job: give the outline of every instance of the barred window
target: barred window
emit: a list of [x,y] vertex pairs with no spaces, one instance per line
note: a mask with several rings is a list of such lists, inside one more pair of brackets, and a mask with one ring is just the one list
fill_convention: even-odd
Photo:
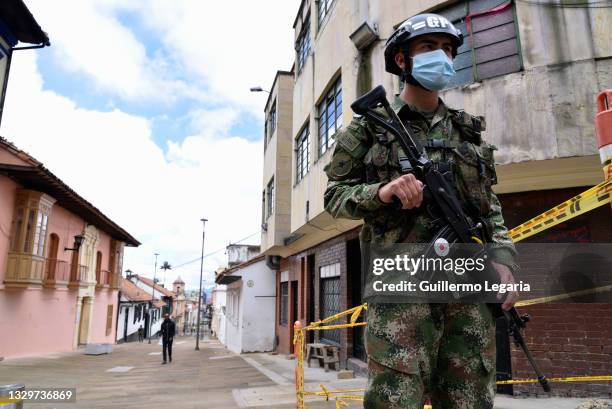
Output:
[[338,78],[318,107],[319,125],[319,156],[323,155],[335,142],[334,134],[341,128],[342,122],[342,87],[341,78]]
[[279,313],[280,321],[280,325],[288,325],[288,313],[289,291],[288,282],[282,282],[280,286],[281,293],[280,302],[280,315]]
[[296,141],[296,183],[303,179],[306,174],[308,173],[309,169],[310,142],[309,139],[309,124],[307,123],[302,130],[299,135]]
[[329,13],[334,0],[319,0],[318,3],[318,28],[320,29]]
[[267,217],[269,217],[273,214],[274,210],[274,194],[275,196],[274,187],[274,178],[273,176],[267,186],[266,192],[267,200]]
[[463,45],[459,48],[457,56],[454,61],[454,65],[457,75],[452,79],[447,88],[452,88],[490,78],[520,71],[522,67],[518,34],[515,17],[514,2],[512,1],[500,6],[500,0],[471,0],[461,2],[437,11],[437,13],[443,15],[457,27],[465,36]]
[[297,71],[299,75],[308,57],[310,50],[311,45],[310,40],[310,22],[309,17],[305,20],[302,31],[297,41],[296,52],[297,50]]

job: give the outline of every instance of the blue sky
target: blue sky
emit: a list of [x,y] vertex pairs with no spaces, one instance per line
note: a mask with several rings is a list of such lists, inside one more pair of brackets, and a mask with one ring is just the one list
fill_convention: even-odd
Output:
[[[270,87],[277,70],[289,70],[294,60],[292,23],[299,4],[298,0],[280,2],[276,0],[219,2],[148,0],[93,0],[69,1],[25,0],[41,27],[49,34],[52,46],[41,50],[23,51],[15,53],[5,106],[1,134],[40,160],[54,173],[143,243],[139,248],[126,250],[124,268],[152,277],[154,253],[160,253],[160,260],[176,265],[198,257],[201,243],[201,217],[208,217],[206,253],[225,248],[228,243],[250,235],[249,243],[259,242],[261,196],[263,109],[268,94],[248,92],[251,86]],[[180,275],[190,287],[197,287],[198,262],[168,273],[167,282]],[[226,262],[222,250],[205,261],[206,279],[212,283],[213,270]]]

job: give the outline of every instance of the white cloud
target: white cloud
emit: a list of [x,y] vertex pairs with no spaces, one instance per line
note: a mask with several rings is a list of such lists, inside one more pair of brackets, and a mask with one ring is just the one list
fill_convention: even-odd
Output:
[[[36,52],[19,53],[14,56],[2,125],[2,135],[41,161],[54,173],[143,243],[139,249],[127,249],[124,267],[149,275],[153,272],[154,252],[161,253],[159,262],[166,260],[173,264],[199,257],[202,236],[200,217],[206,217],[210,220],[207,225],[206,253],[259,230],[262,146],[238,137],[223,137],[225,128],[204,128],[206,134],[198,133],[179,143],[169,143],[166,154],[153,142],[149,120],[116,110],[105,112],[81,109],[70,100],[53,92],[42,90],[43,83],[36,66]],[[197,262],[176,271],[168,271],[166,283],[171,283],[179,273],[191,288],[198,285],[199,266]],[[225,262],[225,255],[221,252],[205,261],[208,283],[212,281],[212,270]],[[231,111],[213,112],[212,116],[225,117],[224,124],[232,121]],[[200,110],[199,115],[205,118],[210,114]],[[257,234],[250,242],[259,242]]]
[[[147,1],[127,0],[63,0],[51,2],[44,0],[31,0],[28,5],[43,28],[48,31],[56,58],[66,69],[87,75],[101,89],[129,99],[171,101],[186,95],[208,103],[222,103],[226,101],[261,115],[267,94],[251,94],[249,88],[256,85],[266,88],[270,87],[276,70],[289,70],[294,59],[292,22],[299,5],[299,0],[286,1],[270,0],[253,1],[249,0],[212,2],[197,0],[151,0]],[[143,38],[137,38],[132,29],[122,25],[119,17],[123,12],[134,16],[160,40],[163,46],[151,55],[147,53]]]
[[[50,38],[54,57],[67,73],[55,73],[57,77],[69,78],[76,73],[89,80],[96,91],[145,104],[164,104],[188,98],[198,100],[177,116],[189,121],[191,135],[180,142],[167,142],[165,151],[153,142],[152,119],[131,115],[116,108],[120,103],[105,98],[99,105],[114,107],[108,112],[84,109],[62,95],[46,90],[36,66],[36,51],[19,52],[14,55],[1,131],[3,135],[47,165],[53,172],[143,243],[140,248],[126,250],[125,267],[151,276],[155,252],[160,253],[159,263],[166,260],[175,265],[199,257],[202,235],[200,217],[208,217],[205,253],[224,248],[228,243],[260,230],[262,145],[229,133],[243,119],[246,111],[261,116],[268,93],[249,93],[250,86],[270,87],[277,69],[289,70],[294,59],[292,23],[300,0],[282,1],[277,0],[214,2],[195,0],[78,0],[28,0],[28,6]],[[168,271],[166,283],[171,283],[179,273],[189,286],[197,287],[200,263],[196,262],[176,271]],[[147,35],[162,46],[154,51],[140,33],[122,24],[125,14],[140,21]],[[210,284],[213,270],[227,260],[221,251],[206,259],[205,268]],[[157,119],[173,120],[173,115],[160,114]],[[257,243],[260,238],[256,235],[247,242]]]

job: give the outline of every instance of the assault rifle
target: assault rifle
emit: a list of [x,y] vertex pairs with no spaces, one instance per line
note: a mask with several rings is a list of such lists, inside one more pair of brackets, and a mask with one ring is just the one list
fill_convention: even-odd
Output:
[[[434,207],[433,211],[438,218],[442,222],[442,226],[432,242],[431,247],[435,241],[442,239],[449,244],[456,243],[476,243],[482,245],[481,251],[484,252],[484,244],[488,241],[489,235],[482,221],[475,221],[466,214],[457,197],[454,189],[431,161],[410,128],[406,126],[391,107],[386,97],[386,91],[383,86],[378,86],[371,91],[354,101],[351,105],[353,112],[364,117],[375,125],[382,128],[395,136],[406,156],[406,160],[400,160],[400,164],[404,173],[413,173],[424,185],[424,200]],[[507,320],[509,333],[513,338],[516,345],[522,348],[530,363],[537,375],[539,383],[546,392],[551,391],[546,378],[540,371],[523,338],[521,331],[529,320],[529,316],[520,316],[514,307],[508,311],[502,311],[500,304],[495,304],[492,311],[496,317],[504,316]],[[398,199],[394,197],[395,205],[401,208],[401,204]],[[386,116],[380,112],[380,108],[384,109]]]

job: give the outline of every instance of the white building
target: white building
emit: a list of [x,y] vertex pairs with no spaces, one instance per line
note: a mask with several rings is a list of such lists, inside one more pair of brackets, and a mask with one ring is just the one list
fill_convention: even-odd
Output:
[[212,291],[212,306],[213,310],[212,315],[211,329],[213,334],[220,342],[225,343],[226,315],[226,286],[224,285],[217,284]]
[[230,350],[237,353],[250,352],[263,352],[273,350],[275,333],[275,272],[266,265],[265,257],[261,255],[224,271],[217,275],[216,283],[225,285],[226,306],[224,339],[219,338]]
[[120,303],[119,310],[119,318],[117,324],[117,341],[125,342],[138,341],[138,330],[142,325],[145,338],[148,337],[149,329],[149,315],[152,319],[151,332],[154,336],[160,330],[162,319],[162,309],[166,304],[162,301],[156,298],[153,300],[149,294],[128,280],[122,278]]

